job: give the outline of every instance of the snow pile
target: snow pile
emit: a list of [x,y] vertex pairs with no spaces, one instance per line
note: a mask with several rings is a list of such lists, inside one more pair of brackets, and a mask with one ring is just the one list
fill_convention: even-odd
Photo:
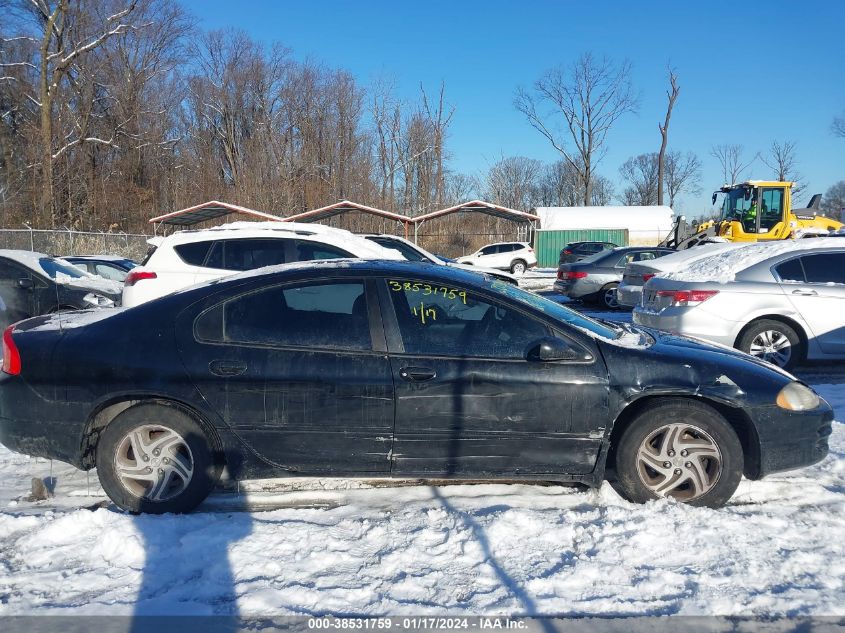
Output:
[[678,271],[659,275],[664,278],[682,281],[727,283],[734,280],[737,273],[777,255],[792,252],[798,252],[820,248],[845,247],[842,240],[837,238],[813,238],[801,240],[781,240],[769,242],[752,243],[740,248],[726,250],[705,258],[696,260]]

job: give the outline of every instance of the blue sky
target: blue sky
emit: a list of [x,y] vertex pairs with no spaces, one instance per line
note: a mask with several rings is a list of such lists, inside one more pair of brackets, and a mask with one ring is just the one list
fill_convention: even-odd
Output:
[[[378,77],[393,77],[402,95],[415,100],[421,82],[431,94],[445,80],[447,100],[455,109],[449,140],[452,169],[478,176],[501,156],[521,155],[552,162],[558,155],[512,106],[515,88],[530,83],[552,66],[569,63],[585,51],[633,63],[633,83],[640,96],[639,114],[622,117],[608,137],[608,151],[598,170],[618,184],[618,166],[629,156],[659,149],[658,125],[665,113],[666,65],[671,62],[679,74],[681,91],[670,126],[670,149],[696,152],[703,161],[702,195],[682,200],[682,211],[693,215],[708,209],[710,193],[721,184],[721,169],[708,152],[715,143],[741,143],[749,156],[768,147],[773,140],[797,142],[800,172],[814,194],[845,178],[845,139],[833,137],[829,129],[833,117],[845,113],[845,2],[829,0],[750,2],[631,2],[595,0],[591,2],[485,1],[376,2],[325,0],[319,2],[188,0],[185,5],[207,30],[236,26],[263,43],[278,41],[292,49],[295,58],[315,60],[350,71],[365,85]],[[771,176],[759,159],[744,176],[759,178]]]

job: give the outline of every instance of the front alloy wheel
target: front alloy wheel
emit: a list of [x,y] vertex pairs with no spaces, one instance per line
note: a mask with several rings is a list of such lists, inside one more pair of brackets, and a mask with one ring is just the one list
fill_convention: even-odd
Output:
[[668,497],[695,506],[719,507],[725,504],[736,489],[742,476],[744,465],[743,449],[736,432],[724,416],[705,402],[690,398],[662,398],[644,405],[629,424],[611,449],[617,477],[611,484],[624,498],[637,503]]
[[659,427],[641,442],[637,455],[637,467],[640,478],[645,486],[657,496],[670,496],[680,501],[690,501],[702,496],[716,485],[722,472],[722,459],[719,447],[710,435],[702,429],[692,425],[674,423]]

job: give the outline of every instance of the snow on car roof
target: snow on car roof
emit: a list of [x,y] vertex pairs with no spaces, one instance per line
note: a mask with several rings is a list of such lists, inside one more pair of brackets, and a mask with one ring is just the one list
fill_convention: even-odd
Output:
[[684,268],[661,276],[667,279],[683,281],[727,283],[734,280],[737,273],[773,257],[791,252],[798,252],[829,248],[845,248],[841,240],[834,238],[809,238],[800,240],[782,240],[749,244],[743,247],[720,252],[708,257],[694,261]]
[[697,260],[709,257],[719,252],[748,246],[752,243],[717,242],[703,244],[692,248],[679,251],[656,259],[637,262],[629,264],[637,269],[646,269],[664,272],[674,271],[684,267]]

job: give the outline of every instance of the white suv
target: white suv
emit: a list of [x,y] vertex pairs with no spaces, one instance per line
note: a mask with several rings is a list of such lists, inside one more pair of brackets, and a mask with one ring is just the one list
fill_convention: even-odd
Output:
[[266,266],[292,262],[344,258],[379,259],[394,260],[403,259],[395,250],[387,249],[345,230],[312,224],[269,222],[235,222],[209,229],[180,231],[164,238],[151,238],[148,242],[153,247],[142,265],[133,269],[125,279],[122,300],[124,306],[131,307],[195,284]]
[[527,269],[537,265],[537,260],[533,249],[528,243],[518,242],[504,242],[486,245],[473,254],[459,258],[457,262],[461,264],[477,265],[509,271],[515,274],[523,274]]

